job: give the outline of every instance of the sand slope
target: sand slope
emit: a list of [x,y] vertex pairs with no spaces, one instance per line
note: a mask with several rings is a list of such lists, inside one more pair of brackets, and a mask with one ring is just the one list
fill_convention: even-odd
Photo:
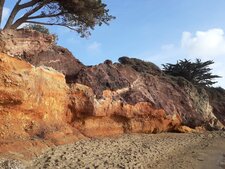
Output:
[[28,169],[41,168],[55,169],[58,168],[64,169],[69,168],[112,168],[137,168],[182,169],[192,169],[190,168],[198,169],[202,168],[207,169],[217,169],[225,168],[225,132],[208,132],[203,134],[189,134],[167,133],[158,134],[154,135],[150,134],[138,134],[126,135],[115,138],[108,138],[84,140],[71,144],[57,147],[48,151],[41,156],[30,163]]

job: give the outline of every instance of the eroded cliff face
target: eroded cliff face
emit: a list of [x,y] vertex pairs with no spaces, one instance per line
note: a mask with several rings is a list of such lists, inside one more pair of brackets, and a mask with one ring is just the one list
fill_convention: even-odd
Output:
[[96,98],[91,88],[83,85],[77,84],[72,84],[71,87],[70,122],[70,124],[80,131],[84,135],[89,137],[104,136],[112,136],[117,134],[130,133],[157,133],[165,131],[171,131],[176,130],[179,125],[180,127],[181,121],[179,115],[175,114],[171,115],[167,115],[163,109],[159,109],[154,107],[151,103],[147,102],[139,102],[135,104],[130,104],[120,99],[122,94],[130,89],[125,88],[113,91],[109,90],[104,90],[101,98]]
[[182,118],[182,124],[192,127],[200,126],[204,126],[208,128],[220,128],[223,126],[214,115],[213,110],[210,104],[208,95],[204,89],[198,89],[184,79],[179,77],[177,78],[168,76],[162,73],[159,68],[152,63],[144,62],[140,60],[124,57],[119,59],[121,63],[114,63],[116,64],[108,63],[100,64],[92,67],[88,67],[83,69],[74,77],[74,81],[91,87],[98,98],[104,97],[104,90],[121,91],[115,99],[127,104],[134,105],[145,102],[150,104],[155,108],[164,110],[166,114],[171,116],[178,115]]
[[18,30],[6,30],[0,32],[0,51],[9,55],[19,58],[28,62],[35,66],[44,66],[51,67],[58,71],[62,73],[66,76],[66,79],[70,79],[70,76],[76,75],[84,65],[77,59],[72,55],[70,51],[60,46],[57,46],[54,41],[54,37],[50,35],[44,34],[36,31],[24,29]]
[[210,102],[211,106],[212,104],[213,112],[219,121],[225,125],[225,90],[222,88],[207,88],[207,92],[209,96]]
[[194,128],[200,126],[210,129],[219,129],[223,128],[224,119],[223,108],[223,103],[215,101],[215,97],[223,97],[220,95],[213,96],[206,92],[205,89],[198,89],[184,79],[172,77],[165,75],[157,66],[152,63],[126,57],[119,58],[119,63],[113,63],[109,60],[96,66],[86,67],[76,59],[72,55],[69,51],[54,44],[50,36],[45,35],[32,31],[25,30],[13,31],[0,32],[0,50],[6,54],[0,53],[0,154],[8,154],[9,156],[22,154],[21,158],[27,158],[40,153],[42,149],[57,145],[73,142],[79,139],[84,139],[88,137],[111,136],[126,133],[155,133],[167,131],[195,131],[185,127],[180,126],[185,125]]
[[[37,143],[37,151],[39,147],[46,147],[46,145],[60,142],[65,143],[63,139],[65,136],[70,135],[72,140],[79,139],[80,135],[73,134],[74,132],[66,122],[66,115],[69,99],[67,94],[69,90],[68,86],[66,84],[64,75],[55,71],[55,70],[49,68],[47,69],[43,67],[35,67],[25,62],[4,54],[0,54],[0,126],[0,153],[11,152],[16,153],[18,149],[25,151],[26,149],[29,155],[29,145],[32,149]],[[49,140],[49,143],[43,144],[39,139]],[[30,140],[29,144],[24,142]]]
[[15,153],[19,152],[27,156],[35,155],[31,153],[38,153],[41,149],[50,146],[68,143],[86,137],[111,136],[119,134],[135,132],[152,133],[175,130],[180,125],[181,121],[179,115],[167,115],[163,109],[155,108],[150,102],[141,102],[134,104],[127,103],[120,99],[120,95],[130,90],[128,88],[124,88],[114,91],[108,90],[104,90],[101,98],[98,99],[90,87],[80,84],[71,84],[69,88],[65,81],[65,76],[50,68],[40,67],[35,67],[28,63],[18,59],[9,56],[5,54],[0,54],[0,147],[0,153]]

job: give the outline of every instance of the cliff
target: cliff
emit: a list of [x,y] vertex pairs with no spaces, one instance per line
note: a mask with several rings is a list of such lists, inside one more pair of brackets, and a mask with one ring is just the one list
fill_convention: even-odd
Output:
[[[40,153],[42,149],[57,145],[64,144],[89,137],[110,136],[126,133],[155,133],[169,131],[182,131],[182,124],[194,128],[200,126],[207,129],[223,129],[224,107],[217,107],[221,102],[218,103],[215,98],[204,89],[197,88],[183,78],[176,78],[165,75],[157,66],[152,63],[126,57],[119,58],[120,63],[113,63],[110,61],[94,66],[90,67],[85,66],[72,56],[70,52],[60,52],[57,50],[62,48],[52,43],[51,36],[44,35],[34,31],[20,30],[15,32],[11,31],[1,33],[0,46],[1,51],[0,58],[0,154],[12,156],[22,154],[22,158],[27,158]],[[223,97],[222,93],[219,97]]]
[[210,101],[209,99],[210,103],[211,107],[212,105],[214,115],[215,115],[220,122],[224,125],[225,125],[225,96],[224,98],[225,94],[225,90],[224,89],[219,87],[220,88],[207,88],[206,90],[208,94]]
[[97,99],[92,89],[81,84],[71,84],[70,87],[66,84],[64,75],[50,68],[40,67],[35,67],[23,61],[9,56],[5,54],[0,54],[0,71],[1,69],[0,79],[0,153],[2,153],[22,151],[27,157],[32,153],[36,152],[37,147],[46,147],[71,142],[81,138],[90,137],[112,135],[133,132],[138,132],[153,133],[164,131],[173,130],[180,125],[179,115],[167,116],[164,110],[155,108],[151,103],[146,102],[142,102],[132,105],[116,98],[120,93],[127,90],[126,88],[115,91],[105,90],[103,92],[102,98]]
[[51,67],[60,72],[66,75],[66,78],[77,74],[84,65],[72,55],[70,51],[60,46],[57,46],[54,41],[54,37],[50,35],[44,34],[36,31],[24,29],[21,29],[17,31],[10,30],[2,31],[0,33],[0,51],[7,54],[21,59],[32,64],[32,65],[39,66],[43,65],[49,67]]
[[204,126],[207,128],[216,128],[221,125],[217,118],[215,117],[213,109],[211,105],[210,99],[205,89],[195,87],[188,81],[181,77],[173,77],[163,74],[159,68],[152,63],[126,57],[119,58],[120,63],[110,64],[106,63],[95,66],[82,69],[74,78],[74,81],[91,87],[98,98],[102,98],[103,91],[108,89],[114,91],[123,89],[123,92],[117,95],[117,99],[129,104],[134,105],[141,102],[146,102],[158,109],[163,109],[166,113],[168,115],[172,116],[176,114],[181,118],[183,124],[191,127]]

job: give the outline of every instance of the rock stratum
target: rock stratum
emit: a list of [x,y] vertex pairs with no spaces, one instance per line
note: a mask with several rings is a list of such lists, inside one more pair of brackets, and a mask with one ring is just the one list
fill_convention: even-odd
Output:
[[[108,60],[99,65],[86,67],[79,60],[75,59],[68,50],[54,44],[51,36],[42,34],[31,30],[25,30],[11,31],[12,30],[0,33],[0,123],[0,155],[25,159],[30,158],[41,153],[42,150],[59,145],[73,142],[77,140],[92,137],[113,136],[125,133],[156,133],[170,131],[195,132],[201,128],[210,129],[220,129],[224,128],[225,110],[224,102],[221,100],[225,95],[219,91],[215,95],[214,89],[208,90],[201,88],[197,88],[181,77],[171,77],[163,73],[157,66],[152,63],[126,57],[119,58],[119,63],[113,63]],[[196,130],[188,128],[196,128]]]

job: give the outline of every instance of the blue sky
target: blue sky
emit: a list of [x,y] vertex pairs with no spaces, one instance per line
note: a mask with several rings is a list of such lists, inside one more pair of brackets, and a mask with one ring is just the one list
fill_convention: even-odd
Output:
[[[87,65],[99,64],[105,60],[109,59],[115,62],[119,57],[124,56],[134,57],[153,62],[160,66],[163,63],[174,63],[176,60],[186,58],[191,59],[200,58],[203,60],[214,60],[213,73],[218,74],[225,77],[225,37],[224,33],[225,29],[225,0],[138,0],[102,0],[107,4],[111,14],[117,17],[109,26],[96,27],[89,38],[85,39],[80,38],[77,34],[65,28],[57,27],[49,27],[51,31],[59,35],[59,44],[69,49],[74,55],[77,58]],[[225,87],[225,78],[221,78],[218,85]],[[11,4],[7,4],[7,8],[11,9]]]

